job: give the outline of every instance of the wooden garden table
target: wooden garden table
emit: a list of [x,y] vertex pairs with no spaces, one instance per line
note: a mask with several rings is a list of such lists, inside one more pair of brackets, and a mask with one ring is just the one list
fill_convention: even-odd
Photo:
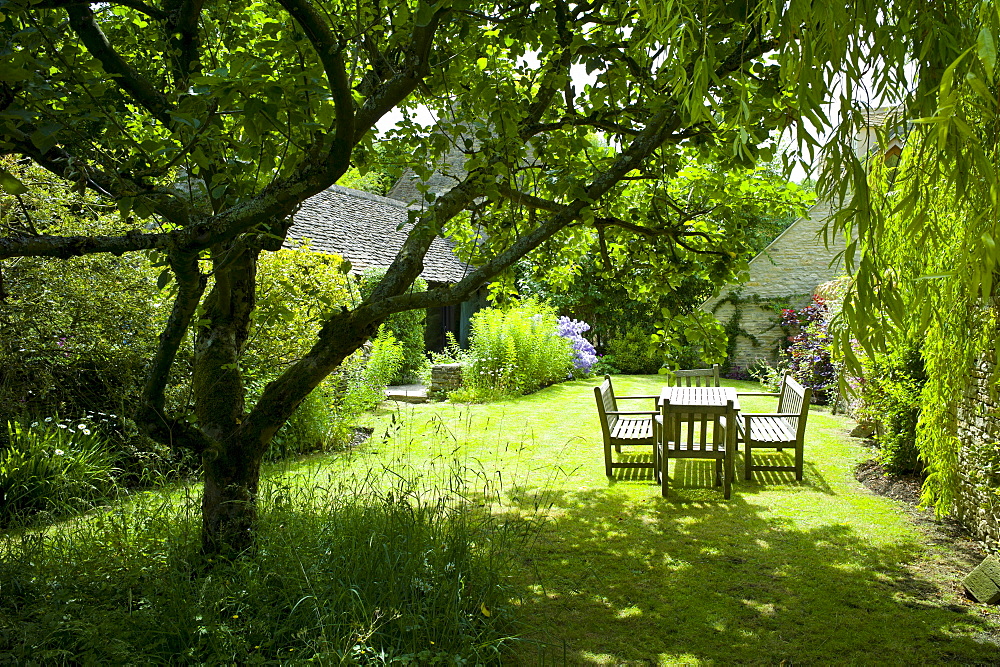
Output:
[[694,406],[702,405],[711,406],[724,406],[728,401],[732,401],[735,420],[733,424],[726,424],[727,434],[727,447],[732,447],[735,456],[738,437],[738,425],[740,408],[736,387],[701,387],[667,386],[661,390],[657,403],[658,410],[668,399],[671,404],[680,404]]
[[667,400],[673,404],[719,406],[724,406],[727,401],[732,401],[734,411],[739,412],[740,408],[736,389],[732,387],[694,387],[670,386],[662,388],[657,404],[658,408]]

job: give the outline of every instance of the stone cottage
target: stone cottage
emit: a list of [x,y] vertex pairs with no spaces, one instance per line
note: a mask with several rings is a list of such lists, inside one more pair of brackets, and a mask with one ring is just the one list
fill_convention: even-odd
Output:
[[[334,185],[305,201],[294,217],[288,236],[291,243],[308,241],[313,251],[340,255],[352,264],[352,273],[361,273],[368,268],[388,268],[405,241],[410,225],[410,207],[402,201],[340,186]],[[446,333],[450,332],[464,345],[468,339],[470,316],[484,304],[479,296],[461,304],[428,310],[425,325],[425,345],[432,350],[442,350]],[[435,238],[424,260],[424,269],[421,274],[431,288],[458,282],[473,269],[457,257],[452,244],[447,239]]]
[[843,266],[838,257],[845,244],[840,234],[823,238],[823,226],[834,211],[829,201],[820,201],[811,207],[805,216],[797,219],[762,252],[749,262],[749,279],[741,285],[726,285],[717,296],[705,302],[700,308],[713,313],[726,328],[730,338],[730,362],[733,368],[745,369],[758,359],[772,364],[776,361],[780,345],[786,334],[779,325],[781,309],[786,308],[800,308],[808,304],[816,287],[843,274]]
[[[845,269],[839,257],[846,245],[841,234],[824,234],[824,226],[836,209],[831,201],[820,200],[807,211],[806,215],[796,220],[763,251],[749,263],[749,276],[745,283],[724,286],[719,294],[702,304],[702,309],[713,313],[726,328],[729,336],[729,362],[734,369],[745,369],[759,359],[773,364],[777,359],[785,333],[779,323],[782,308],[802,308],[809,303],[817,286],[844,275]],[[887,163],[897,162],[903,146],[905,124],[891,122],[886,130],[887,121],[897,111],[891,108],[879,108],[867,112],[867,126],[855,135],[853,143],[857,155],[869,155],[879,144],[877,132],[884,133],[884,151],[882,157]]]

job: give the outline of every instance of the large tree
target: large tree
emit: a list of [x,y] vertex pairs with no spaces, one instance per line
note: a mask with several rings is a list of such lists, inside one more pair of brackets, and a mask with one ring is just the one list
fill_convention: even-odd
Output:
[[[739,238],[712,234],[683,200],[663,191],[660,206],[623,209],[615,202],[629,180],[661,181],[678,172],[688,147],[719,171],[770,158],[772,134],[804,117],[816,119],[826,94],[826,75],[839,68],[849,47],[849,16],[879,16],[881,3],[861,0],[833,9],[822,3],[768,0],[589,1],[373,0],[212,1],[208,0],[9,0],[1,3],[0,151],[29,159],[54,173],[115,203],[132,228],[119,236],[37,234],[28,221],[0,236],[0,258],[146,252],[160,259],[175,290],[173,306],[150,366],[136,421],[156,440],[199,452],[204,463],[203,538],[206,550],[243,549],[252,543],[260,463],[269,439],[313,388],[369,337],[390,313],[460,302],[537,247],[572,250],[584,235],[598,233],[605,257],[625,256],[640,241],[647,270],[665,281],[695,273],[726,281],[740,268]],[[255,308],[255,269],[259,254],[279,248],[300,202],[335,183],[353,164],[364,170],[371,155],[375,124],[395,109],[412,110],[420,103],[438,115],[432,134],[404,121],[392,140],[407,143],[419,170],[456,148],[466,154],[464,168],[447,194],[427,196],[395,261],[369,297],[355,309],[327,311],[311,350],[268,386],[254,405],[247,406],[240,363]],[[466,243],[475,268],[456,285],[421,293],[410,291],[432,238],[446,233]],[[168,373],[186,336],[194,337],[193,411],[170,415],[163,405]],[[24,188],[14,174],[4,170],[0,183],[13,196]],[[611,149],[594,150],[595,131]]]

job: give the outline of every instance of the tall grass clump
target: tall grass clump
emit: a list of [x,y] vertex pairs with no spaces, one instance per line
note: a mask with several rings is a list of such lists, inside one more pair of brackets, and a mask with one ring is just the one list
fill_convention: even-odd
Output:
[[88,509],[95,503],[110,498],[115,490],[115,455],[107,443],[86,424],[64,423],[54,417],[26,425],[10,421],[6,426],[7,445],[0,449],[0,527],[31,521],[37,514],[53,515]]
[[0,663],[69,662],[84,664],[279,664],[314,661],[320,664],[499,664],[512,634],[511,591],[506,577],[537,531],[534,521],[492,513],[483,503],[490,490],[472,490],[463,480],[444,488],[387,471],[327,490],[318,476],[302,484],[287,480],[262,485],[261,522],[256,550],[235,561],[207,562],[200,556],[198,504],[192,495],[179,501],[163,493],[145,492],[130,504],[46,533],[25,532],[0,537]]
[[558,322],[555,312],[549,307],[535,300],[529,300],[507,309],[489,308],[478,311],[472,318],[469,355],[470,361],[463,375],[463,388],[452,396],[460,400],[482,401],[531,393],[551,384],[567,379],[574,368],[574,354],[571,342],[558,334]]

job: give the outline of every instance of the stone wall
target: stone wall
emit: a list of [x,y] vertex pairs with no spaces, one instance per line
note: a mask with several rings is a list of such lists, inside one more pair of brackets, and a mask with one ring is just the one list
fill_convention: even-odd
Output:
[[[749,279],[741,285],[729,285],[722,288],[719,295],[705,302],[700,308],[713,313],[724,324],[730,322],[735,308],[740,310],[739,327],[751,336],[738,336],[730,364],[744,368],[759,358],[774,364],[784,332],[778,325],[780,307],[779,302],[784,302],[784,307],[800,308],[808,304],[816,287],[843,274],[842,265],[837,256],[845,248],[842,235],[831,235],[828,246],[821,230],[834,209],[829,202],[822,201],[811,207],[806,216],[796,220],[759,255],[749,262]],[[725,303],[729,294],[738,293],[741,302],[735,306],[731,303]]]
[[1000,551],[1000,497],[996,494],[1000,483],[1000,417],[997,413],[997,402],[991,398],[989,387],[991,373],[995,364],[995,353],[991,353],[976,365],[971,375],[971,379],[958,411],[958,430],[960,443],[959,466],[961,481],[955,504],[955,514],[961,523],[992,552]]
[[458,363],[451,364],[439,364],[431,366],[431,385],[427,394],[429,398],[444,398],[446,394],[460,387],[462,383],[462,365]]

